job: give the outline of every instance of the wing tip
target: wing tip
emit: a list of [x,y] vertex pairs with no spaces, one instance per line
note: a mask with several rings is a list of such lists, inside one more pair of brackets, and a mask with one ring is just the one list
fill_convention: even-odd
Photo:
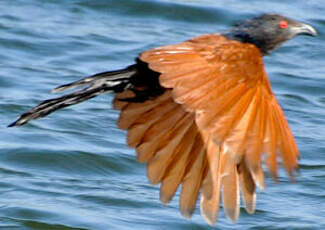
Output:
[[[209,210],[209,200],[206,200],[204,196],[201,196],[201,201],[200,208],[201,214],[203,218],[210,226],[214,226],[218,219],[218,217],[219,211],[218,213],[219,208],[218,206],[216,210]],[[219,205],[218,203],[217,205]]]
[[264,180],[262,181],[257,180],[256,182],[255,180],[257,187],[258,185],[258,189],[259,187],[262,191],[265,190],[266,186],[265,185],[265,181]]
[[172,198],[172,196],[164,194],[163,192],[160,192],[160,200],[163,204],[167,205],[169,202],[170,204],[170,202]]
[[252,200],[250,201],[244,199],[245,206],[245,210],[246,210],[248,214],[254,214],[256,210],[256,192],[254,191]]
[[218,219],[218,216],[210,215],[206,213],[202,212],[202,216],[205,221],[211,226],[214,226]]
[[225,213],[227,218],[233,222],[233,223],[237,223],[239,217],[240,211],[239,206],[235,208],[224,208]]
[[251,170],[251,173],[253,180],[257,187],[261,189],[261,190],[265,190],[266,186],[265,184],[265,180],[264,173],[262,168],[258,168],[258,170]]
[[180,211],[182,216],[187,219],[190,219],[192,217],[194,210],[182,207],[180,207]]

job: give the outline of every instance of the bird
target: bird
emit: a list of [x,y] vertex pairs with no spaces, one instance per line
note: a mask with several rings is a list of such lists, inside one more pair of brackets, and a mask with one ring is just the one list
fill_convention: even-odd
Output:
[[312,26],[278,14],[269,13],[260,15],[241,21],[228,30],[219,33],[203,34],[180,43],[158,47],[140,53],[133,64],[122,69],[95,74],[53,89],[53,94],[77,87],[82,87],[75,91],[52,99],[46,100],[22,115],[8,127],[23,125],[34,119],[44,117],[59,109],[76,104],[105,93],[113,93],[115,96],[112,102],[113,108],[120,111],[117,127],[127,131],[127,144],[136,150],[137,160],[142,163],[146,163],[148,180],[152,185],[160,184],[160,200],[164,203],[169,203],[179,189],[179,211],[186,219],[191,217],[200,198],[200,213],[209,225],[216,224],[221,203],[227,218],[234,222],[239,219],[241,197],[246,210],[250,215],[256,211],[256,188],[265,189],[265,177],[262,165],[265,165],[270,176],[276,181],[279,158],[292,179],[298,167],[299,151],[288,123],[272,89],[264,66],[263,57],[269,54],[283,43],[299,35],[317,36],[317,32]]

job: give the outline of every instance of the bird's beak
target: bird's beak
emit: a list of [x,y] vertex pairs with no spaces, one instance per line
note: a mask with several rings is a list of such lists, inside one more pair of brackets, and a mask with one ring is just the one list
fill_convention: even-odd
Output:
[[317,36],[317,31],[311,26],[307,24],[303,23],[297,23],[295,26],[291,27],[291,29],[293,33],[293,34],[298,35],[302,35]]

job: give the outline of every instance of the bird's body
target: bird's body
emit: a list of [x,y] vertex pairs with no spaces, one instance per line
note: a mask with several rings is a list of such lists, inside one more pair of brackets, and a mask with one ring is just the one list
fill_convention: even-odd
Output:
[[297,165],[298,149],[283,113],[272,91],[271,86],[265,71],[262,57],[285,41],[299,34],[317,35],[312,27],[278,15],[263,15],[246,21],[224,34],[212,34],[202,35],[178,44],[159,47],[142,53],[133,65],[121,70],[101,73],[80,80],[76,82],[58,87],[53,92],[59,92],[77,86],[89,86],[81,90],[58,98],[45,101],[30,111],[24,114],[11,126],[24,124],[33,119],[45,116],[58,109],[81,102],[105,92],[112,92],[116,94],[113,104],[114,108],[121,111],[117,127],[128,131],[127,139],[129,146],[136,148],[138,161],[146,163],[149,181],[154,184],[161,183],[160,192],[160,200],[165,203],[170,201],[181,184],[180,211],[186,217],[190,217],[196,205],[197,198],[201,191],[201,211],[207,222],[214,224],[217,219],[221,193],[225,212],[230,219],[236,221],[239,215],[240,191],[247,211],[252,214],[255,209],[255,187],[264,188],[264,174],[262,168],[262,153],[265,154],[265,163],[272,176],[276,177],[278,156],[281,156],[283,164],[291,176]]

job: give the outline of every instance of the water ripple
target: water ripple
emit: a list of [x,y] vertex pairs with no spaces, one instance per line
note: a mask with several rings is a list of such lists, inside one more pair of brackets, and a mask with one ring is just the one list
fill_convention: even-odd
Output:
[[178,212],[179,192],[169,205],[159,203],[159,187],[150,185],[146,178],[145,165],[136,163],[134,150],[126,147],[126,132],[116,128],[118,113],[110,107],[111,96],[96,97],[87,103],[71,107],[20,128],[5,128],[17,115],[50,96],[49,91],[57,86],[97,72],[120,68],[133,63],[136,54],[152,47],[179,42],[199,34],[222,31],[241,19],[266,11],[276,11],[312,24],[319,30],[318,38],[300,37],[288,42],[279,50],[265,59],[266,68],[278,99],[284,110],[297,141],[301,153],[300,172],[296,177],[297,183],[291,184],[284,170],[280,171],[279,183],[275,184],[267,177],[267,190],[258,192],[256,215],[248,215],[241,206],[241,217],[235,226],[227,220],[221,208],[218,222],[214,229],[325,229],[324,211],[325,147],[325,87],[324,74],[325,26],[324,4],[321,0],[306,1],[294,0],[289,3],[281,0],[269,1],[254,0],[250,1],[174,0],[121,0],[117,1],[85,0],[15,0],[1,0],[0,9],[6,9],[0,12],[0,111],[0,152],[0,229],[94,229],[98,230],[117,229],[213,229],[202,220],[198,206],[191,220],[185,220]]

